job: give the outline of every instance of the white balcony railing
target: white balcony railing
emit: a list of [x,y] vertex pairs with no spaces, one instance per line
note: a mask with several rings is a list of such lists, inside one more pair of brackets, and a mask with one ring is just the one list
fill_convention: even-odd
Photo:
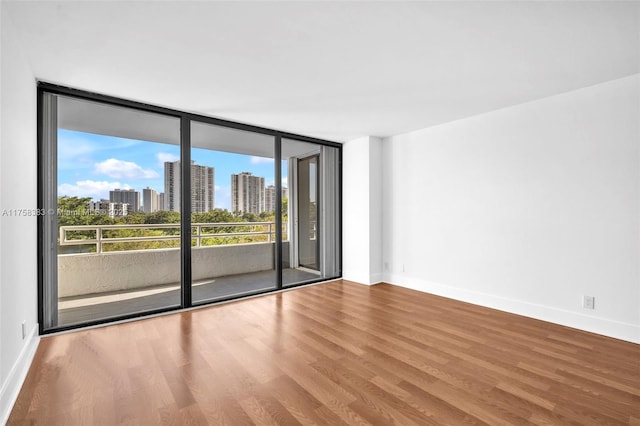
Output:
[[[104,244],[147,242],[180,241],[180,224],[132,224],[61,226],[59,230],[59,246],[76,246],[95,245],[95,251],[90,253],[99,254],[105,252],[126,251],[131,249],[116,248],[112,246],[105,250]],[[249,242],[261,242],[270,243],[275,241],[275,234],[276,226],[275,222],[226,222],[222,223],[196,223],[191,225],[194,247],[210,246],[206,242],[211,239],[218,238],[249,237]],[[158,235],[112,236],[105,236],[105,231],[128,231],[143,234],[149,234],[158,233]],[[283,221],[283,239],[286,240],[287,223]],[[143,248],[147,250],[154,248]]]

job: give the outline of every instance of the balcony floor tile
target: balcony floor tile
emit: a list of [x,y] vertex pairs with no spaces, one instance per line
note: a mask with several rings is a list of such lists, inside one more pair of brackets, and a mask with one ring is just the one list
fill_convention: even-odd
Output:
[[[146,288],[133,291],[113,292],[106,294],[92,294],[88,296],[59,299],[59,326],[66,326],[149,311],[180,306],[180,290],[179,283]],[[208,279],[195,282],[192,289],[194,303],[227,299],[236,295],[250,294],[262,290],[275,289],[276,276],[275,271],[271,270]],[[318,279],[320,275],[300,269],[283,269],[283,281],[286,285],[292,283],[301,283]]]

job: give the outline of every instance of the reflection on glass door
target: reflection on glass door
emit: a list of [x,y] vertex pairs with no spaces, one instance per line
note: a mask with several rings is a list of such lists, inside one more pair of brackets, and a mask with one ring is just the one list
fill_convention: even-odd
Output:
[[298,212],[298,250],[299,266],[318,271],[319,267],[318,256],[319,252],[318,223],[318,177],[317,173],[318,167],[318,154],[310,157],[299,159],[297,164],[298,174],[297,190]]

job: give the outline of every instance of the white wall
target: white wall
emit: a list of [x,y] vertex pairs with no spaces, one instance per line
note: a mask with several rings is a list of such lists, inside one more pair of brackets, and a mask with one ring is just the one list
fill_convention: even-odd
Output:
[[382,236],[382,190],[383,174],[382,139],[371,137],[369,143],[369,235],[370,241],[369,250],[370,266],[369,264],[370,283],[378,283],[383,281],[382,268],[382,247],[383,243]]
[[[0,110],[0,248],[0,423],[4,422],[19,390],[37,345],[37,226],[35,217],[2,215],[5,210],[16,209],[35,209],[37,200],[36,121],[36,86],[34,77],[24,56],[7,13],[1,13],[1,75],[0,82],[1,99]],[[22,321],[26,324],[27,337],[22,339]],[[0,2],[0,10],[5,6]]]
[[343,232],[343,278],[365,284],[372,284],[382,281],[381,265],[382,251],[382,231],[381,208],[382,190],[381,186],[382,178],[382,142],[379,138],[365,137],[348,142],[343,145],[343,218],[342,226]]
[[[3,106],[1,102],[4,98],[3,79],[3,65],[4,61],[2,55],[4,48],[2,41],[5,38],[2,30],[5,27],[3,9],[1,1],[0,2],[0,168],[2,165],[2,155],[3,115]],[[3,337],[2,316],[0,311],[0,422],[4,422],[5,420],[7,409],[3,400],[5,383],[4,376],[2,373],[3,359]],[[2,248],[0,244],[0,309],[2,308],[2,300],[3,302],[2,291],[3,284],[2,275]],[[3,189],[2,182],[2,173],[0,173],[0,209],[3,205],[2,198]],[[2,221],[0,221],[0,242],[3,240],[2,235]]]
[[[560,95],[383,140],[385,170],[383,215],[384,243],[383,261],[389,265],[385,281],[640,343],[640,76],[636,75]],[[596,296],[595,311],[582,308],[582,295]]]

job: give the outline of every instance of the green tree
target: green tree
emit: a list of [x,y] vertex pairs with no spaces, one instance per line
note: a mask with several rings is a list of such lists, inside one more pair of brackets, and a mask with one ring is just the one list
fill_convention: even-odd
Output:
[[[94,212],[89,210],[89,203],[92,199],[88,197],[66,196],[58,197],[57,204],[57,221],[58,227],[67,226],[98,225],[107,225],[116,224],[115,220],[111,218],[106,214],[100,214],[100,212]],[[59,246],[59,254],[95,251],[95,244],[89,244],[85,245]],[[96,231],[67,231],[66,238],[70,240],[81,240],[96,239]]]
[[192,223],[216,223],[233,222],[237,222],[240,220],[232,214],[226,210],[220,209],[215,209],[208,212],[200,213],[196,213],[192,214]]
[[145,214],[145,220],[143,223],[151,224],[172,223],[180,223],[180,213],[173,211],[158,211],[151,213]]
[[258,215],[254,213],[252,213],[246,212],[248,213],[243,213],[243,215],[241,217],[242,221],[247,222],[256,222],[260,221],[260,219]]
[[58,226],[102,225],[111,224],[116,222],[107,215],[90,211],[88,207],[91,198],[87,197],[75,197],[64,196],[58,198],[58,209],[57,214]]

